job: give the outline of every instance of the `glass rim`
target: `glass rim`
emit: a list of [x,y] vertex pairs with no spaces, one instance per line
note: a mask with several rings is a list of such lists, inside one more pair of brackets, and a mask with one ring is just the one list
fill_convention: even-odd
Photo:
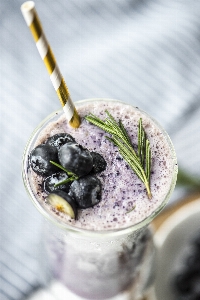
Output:
[[[176,155],[174,147],[170,138],[166,131],[162,127],[156,120],[140,109],[138,110],[149,117],[162,132],[171,150],[171,157],[173,160],[173,174],[171,180],[170,187],[164,199],[154,212],[141,221],[135,224],[120,228],[100,230],[94,230],[79,228],[68,224],[64,222],[60,219],[56,219],[53,215],[49,214],[47,210],[38,202],[33,192],[30,184],[28,178],[28,174],[27,170],[28,166],[28,156],[31,150],[32,143],[37,134],[53,117],[60,116],[63,112],[62,108],[53,112],[43,119],[33,131],[27,143],[23,154],[22,165],[22,177],[25,188],[34,205],[43,216],[44,217],[53,224],[62,229],[72,233],[80,234],[86,236],[92,236],[103,237],[116,236],[130,233],[148,225],[160,212],[165,206],[170,196],[174,189],[176,183],[178,168]],[[75,104],[81,104],[85,102],[94,101],[112,101],[125,104],[134,107],[133,105],[116,99],[102,98],[90,98],[76,101]]]

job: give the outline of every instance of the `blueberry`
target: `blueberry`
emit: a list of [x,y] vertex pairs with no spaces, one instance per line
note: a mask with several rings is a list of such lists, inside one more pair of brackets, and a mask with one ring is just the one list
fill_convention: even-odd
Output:
[[57,190],[62,190],[66,192],[68,192],[71,184],[71,182],[69,182],[65,184],[60,185],[56,187],[55,188],[55,184],[56,184],[68,178],[68,176],[65,172],[61,172],[59,173],[55,173],[45,178],[42,184],[42,187],[45,193],[46,192],[48,194]]
[[199,270],[190,269],[184,268],[186,269],[181,270],[181,272],[177,274],[176,275],[174,279],[174,286],[176,294],[179,296],[179,299],[189,299],[193,300],[197,299],[198,300],[200,296],[200,275]]
[[92,156],[93,160],[93,168],[92,170],[94,173],[98,173],[104,171],[106,168],[107,164],[105,160],[102,155],[101,155],[98,153],[94,152],[90,152]]
[[200,256],[199,249],[193,249],[193,251],[191,251],[185,259],[186,266],[191,269],[194,270],[199,270],[199,274],[200,272]]
[[[199,251],[200,249],[200,232],[196,232],[198,233],[195,233],[194,237],[193,235],[192,243]],[[200,253],[199,256],[200,258]]]
[[68,170],[72,172],[78,176],[83,176],[89,173],[91,170],[93,166],[93,159],[90,153],[87,149],[85,149],[80,145],[76,143],[72,142],[63,145],[58,152],[58,157],[61,165]]
[[176,294],[176,299],[185,300],[199,300],[200,298],[200,243],[200,235],[199,231],[193,235],[190,241],[190,246],[189,250],[185,256],[183,260],[183,264],[182,268],[179,272],[174,275],[173,280],[174,291]]
[[91,207],[99,203],[101,199],[101,183],[99,179],[94,175],[88,175],[86,176],[74,181],[71,185],[69,193],[76,201],[77,202],[79,207],[82,208],[86,208]]
[[186,295],[190,293],[192,288],[190,277],[191,275],[186,272],[183,272],[182,270],[182,272],[176,275],[174,279],[174,284],[176,291],[180,294]]
[[59,191],[54,191],[54,192],[49,194],[46,199],[48,203],[52,205],[56,210],[64,213],[70,216],[71,218],[76,219],[77,217],[77,209],[76,204],[72,197],[69,196],[66,192],[58,190]]
[[196,298],[193,299],[200,299],[200,273],[198,273],[198,274],[193,280],[193,294]]
[[55,162],[58,162],[58,153],[56,148],[52,146],[44,144],[42,144],[33,149],[32,152],[30,154],[30,164],[34,172],[42,176],[47,176],[51,174],[56,172],[57,168],[57,167],[51,164],[50,161],[51,160]]
[[66,143],[71,142],[75,142],[75,140],[70,134],[64,133],[59,133],[61,134],[56,134],[48,138],[45,143],[52,146],[57,147],[55,148],[60,149],[60,147]]

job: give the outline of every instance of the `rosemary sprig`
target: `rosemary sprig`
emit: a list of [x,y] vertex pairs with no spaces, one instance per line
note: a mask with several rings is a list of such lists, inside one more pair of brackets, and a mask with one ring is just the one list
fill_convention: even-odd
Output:
[[66,172],[69,177],[70,178],[64,179],[66,180],[61,181],[54,185],[54,187],[61,186],[59,185],[65,184],[71,181],[77,180],[79,177],[75,174],[73,172],[69,171],[61,165],[53,161],[50,161],[50,163],[56,166],[65,172]]
[[118,147],[119,152],[139,178],[144,184],[146,188],[147,192],[148,198],[151,199],[150,181],[151,161],[151,153],[150,144],[146,136],[142,123],[142,119],[140,118],[138,126],[138,148],[136,153],[133,147],[129,136],[126,130],[123,125],[121,120],[117,123],[111,114],[106,110],[107,116],[106,120],[102,120],[94,115],[90,114],[85,117],[86,120],[107,132],[107,133],[111,134],[111,137],[105,136],[110,141],[116,146]]

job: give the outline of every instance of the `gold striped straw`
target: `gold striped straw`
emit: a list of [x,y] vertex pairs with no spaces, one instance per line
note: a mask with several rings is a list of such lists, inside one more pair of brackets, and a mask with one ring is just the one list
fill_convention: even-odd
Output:
[[50,78],[58,96],[64,111],[67,119],[71,126],[75,128],[79,127],[80,123],[80,119],[75,107],[70,96],[68,89],[59,69],[52,51],[43,31],[41,23],[35,9],[35,3],[32,1],[28,1],[23,3],[21,7],[21,11],[27,24],[29,27],[35,41],[37,48],[50,76]]

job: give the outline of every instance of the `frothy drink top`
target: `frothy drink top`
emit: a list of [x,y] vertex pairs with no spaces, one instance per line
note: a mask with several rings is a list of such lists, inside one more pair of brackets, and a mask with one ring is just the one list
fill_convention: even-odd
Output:
[[[107,164],[106,170],[96,175],[102,183],[102,192],[101,201],[96,205],[90,208],[78,210],[78,216],[77,220],[73,220],[65,214],[54,210],[45,201],[46,195],[41,189],[41,184],[42,178],[30,170],[32,181],[32,187],[38,202],[51,214],[72,226],[85,229],[94,230],[107,230],[128,227],[142,221],[149,216],[160,207],[168,194],[173,180],[175,159],[173,150],[165,135],[156,123],[153,122],[147,115],[136,108],[129,105],[118,102],[108,101],[86,101],[76,107],[81,118],[81,126],[77,129],[71,128],[63,115],[55,122],[49,123],[46,127],[40,134],[35,145],[36,146],[42,143],[48,138],[58,133],[66,132],[72,135],[79,144],[91,151],[97,152],[103,156]],[[84,117],[90,113],[94,114],[102,119],[106,118],[106,109],[112,114],[116,121],[121,120],[128,133],[133,145],[137,148],[138,138],[138,124],[139,118],[142,118],[143,126],[150,143],[152,155],[150,183],[152,199],[148,199],[145,186],[129,166],[119,153],[118,148],[105,138],[108,134],[98,127],[87,122]]]

